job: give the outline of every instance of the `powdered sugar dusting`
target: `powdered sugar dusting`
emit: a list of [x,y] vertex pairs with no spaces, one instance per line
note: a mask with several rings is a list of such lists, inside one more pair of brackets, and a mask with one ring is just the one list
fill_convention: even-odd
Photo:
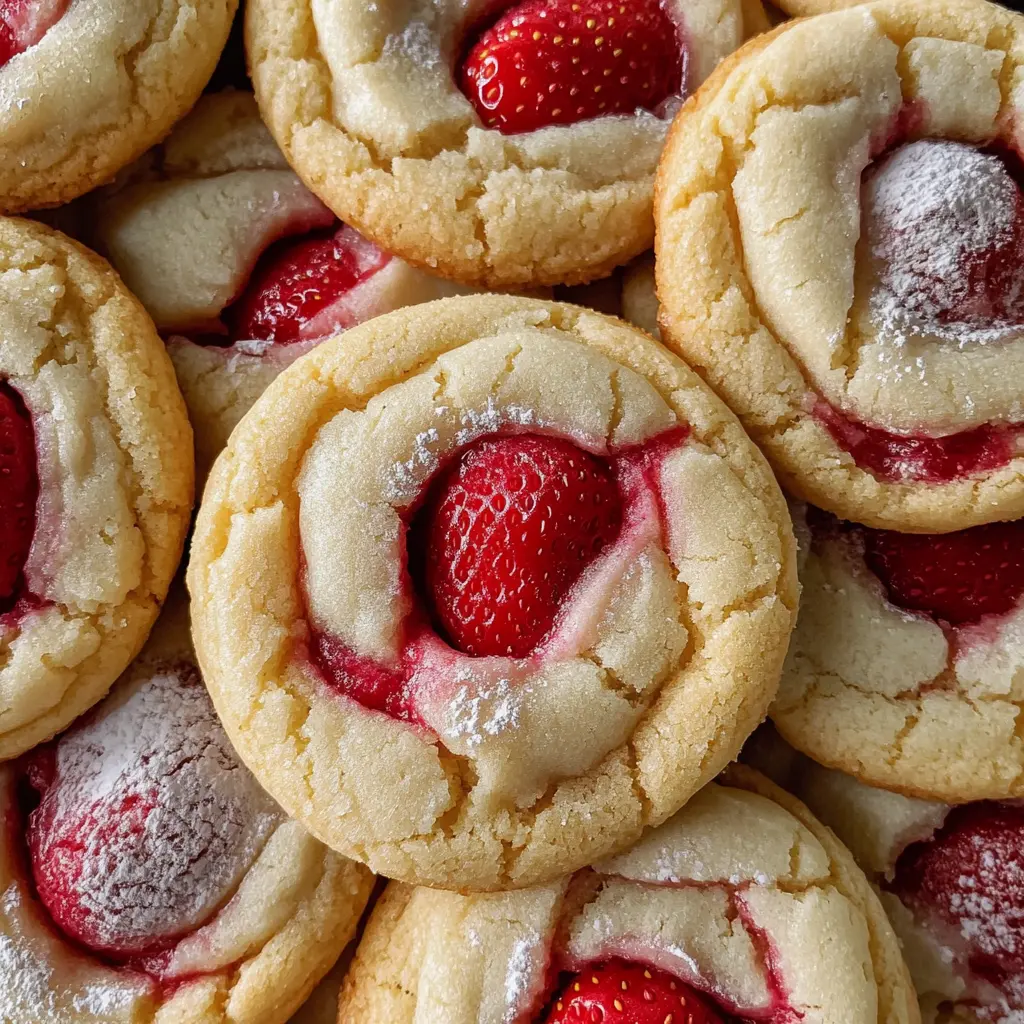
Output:
[[279,810],[237,760],[193,666],[181,663],[145,678],[111,697],[98,715],[64,737],[56,747],[56,773],[30,820],[29,843],[40,897],[62,928],[85,945],[125,957],[160,949],[209,920],[228,899],[280,818]]
[[536,983],[539,961],[539,953],[543,946],[542,935],[531,929],[513,945],[507,964],[505,980],[505,999],[506,1011],[503,1019],[506,1024],[512,1024],[519,1016],[524,1002],[531,993]]
[[[959,142],[923,140],[896,149],[866,180],[864,192],[865,232],[872,256],[880,262],[879,280],[870,300],[873,320],[886,339],[897,343],[922,334],[961,346],[991,342],[1021,331],[1022,325],[996,316],[979,295],[977,259],[1012,244],[1019,190],[1000,158]],[[899,371],[911,374],[923,372],[919,362],[909,358]],[[1005,283],[1018,293],[1024,286],[1024,279],[1017,273]],[[1013,309],[1022,295],[1006,295],[1000,305]]]
[[518,727],[522,705],[532,691],[528,684],[514,684],[507,678],[500,678],[491,686],[479,689],[475,686],[464,685],[459,689],[447,708],[446,733],[451,736],[465,738],[470,751],[477,749],[486,737],[498,735]]

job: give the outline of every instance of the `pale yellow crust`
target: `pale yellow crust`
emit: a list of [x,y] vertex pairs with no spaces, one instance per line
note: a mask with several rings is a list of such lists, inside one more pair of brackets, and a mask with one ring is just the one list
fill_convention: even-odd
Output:
[[930,616],[908,613],[890,604],[880,581],[866,567],[856,540],[825,536],[813,539],[803,525],[805,510],[797,504],[793,511],[801,557],[802,607],[771,717],[788,742],[818,762],[851,774],[863,782],[921,798],[957,803],[988,799],[1014,799],[1024,796],[1024,745],[1017,725],[1024,705],[1024,608],[1014,608],[996,624],[963,629],[954,641]]
[[[658,296],[662,304],[661,325],[668,344],[694,363],[740,418],[791,493],[850,520],[912,532],[943,532],[1024,514],[1024,458],[1016,456],[1003,468],[948,483],[887,482],[858,467],[809,411],[818,393],[836,404],[868,410],[862,418],[910,429],[916,417],[955,425],[968,411],[936,382],[928,410],[915,404],[928,385],[901,399],[898,382],[887,392],[857,360],[878,340],[864,333],[863,296],[854,301],[854,249],[859,229],[858,176],[878,131],[883,139],[903,98],[928,100],[924,133],[983,141],[1013,131],[1024,63],[1019,16],[978,0],[914,3],[890,0],[783,25],[751,42],[723,63],[676,118],[661,165],[656,198]],[[978,386],[1000,397],[1016,374],[990,373]],[[836,187],[820,185],[831,159]],[[1019,339],[1014,338],[1004,358],[1017,359]],[[935,343],[937,359],[958,358]],[[984,357],[980,352],[964,356],[964,366]],[[961,94],[975,95],[975,104],[958,103]],[[800,241],[810,231],[817,242]]]
[[68,202],[104,182],[162,138],[197,99],[215,67],[228,35],[238,0],[75,0],[63,17],[35,45],[0,68],[0,211],[16,212]]
[[149,317],[103,260],[63,235],[22,219],[0,219],[0,318],[4,322],[0,375],[22,394],[33,413],[40,472],[40,492],[35,539],[24,572],[36,596],[52,602],[0,630],[0,759],[13,757],[55,734],[100,699],[142,646],[179,563],[192,504],[193,472],[191,432],[170,361]]
[[[644,826],[665,820],[733,757],[771,701],[796,604],[794,550],[788,513],[767,467],[728,411],[677,358],[620,322],[568,305],[490,296],[450,299],[389,314],[325,343],[284,372],[243,419],[210,475],[193,542],[189,573],[197,651],[212,695],[237,751],[280,803],[322,840],[392,878],[468,890],[527,886],[565,873],[634,841]],[[617,431],[636,428],[645,401],[691,427],[687,450],[717,474],[715,486],[694,487],[685,531],[698,546],[678,573],[689,582],[690,598],[672,598],[691,639],[663,683],[625,717],[627,742],[615,741],[580,771],[547,771],[535,765],[587,741],[591,727],[545,743],[545,722],[526,718],[509,735],[496,737],[498,762],[462,756],[324,691],[301,656],[308,626],[300,578],[300,519],[305,544],[327,553],[339,538],[350,537],[336,555],[310,558],[309,594],[331,616],[342,580],[366,587],[355,650],[390,650],[389,603],[373,597],[384,538],[366,548],[365,531],[309,502],[318,485],[314,470],[333,431],[362,421],[351,409],[396,416],[395,433],[373,442],[378,450],[400,440],[408,393],[439,392],[448,406],[498,355],[501,368],[486,406],[500,412],[508,389],[527,396],[554,367],[535,358],[542,349],[556,355],[561,383],[587,394],[586,387],[612,402],[605,375],[615,366],[621,386],[636,397],[606,410]],[[570,678],[601,679],[600,657],[611,658],[623,686],[665,641],[654,638],[625,665],[598,646],[592,662],[564,663]],[[592,715],[596,705],[621,718],[624,709],[612,691],[599,687],[578,712]],[[511,776],[501,773],[502,762],[519,765],[518,734],[541,740],[534,757]],[[589,397],[570,413],[584,423],[599,413]],[[468,344],[483,346],[472,366],[458,354]],[[576,371],[565,369],[565,354],[578,351]],[[540,787],[532,794],[525,776],[537,770]],[[347,494],[334,484],[318,502]],[[322,534],[316,516],[335,526]],[[357,466],[349,486],[361,487]],[[595,720],[595,735],[609,727]]]
[[[662,118],[647,114],[605,118],[508,137],[483,127],[451,74],[465,34],[488,9],[482,0],[369,4],[354,0],[329,5],[318,0],[258,0],[247,7],[246,36],[250,69],[262,113],[281,147],[306,184],[344,220],[386,249],[417,265],[467,283],[502,289],[594,280],[651,246],[653,178],[667,125]],[[700,80],[749,33],[763,29],[764,15],[757,0],[699,0],[683,5],[672,0],[691,42],[691,71]]]
[[[15,1024],[45,1013],[74,1024],[282,1024],[305,1001],[352,939],[373,887],[374,878],[367,869],[324,847],[266,801],[279,820],[242,879],[231,900],[195,934],[194,951],[184,955],[210,970],[218,955],[231,964],[176,987],[168,998],[129,973],[113,971],[60,939],[24,879],[21,855],[6,834],[0,841],[0,935],[7,943],[1,963],[19,963],[29,982],[0,995],[0,1017]],[[145,647],[118,683],[119,691],[175,665],[193,662],[187,602],[179,582],[168,599],[167,606]],[[9,798],[12,774],[0,767],[0,811]]]
[[[577,932],[591,902],[601,907],[601,886],[620,888],[630,883],[615,875],[617,862],[558,887],[546,903],[543,889],[496,896],[462,897],[424,891],[392,882],[374,909],[342,991],[339,1024],[365,1024],[385,1020],[399,1024],[427,1018],[442,997],[448,1008],[447,1021],[498,1022],[509,1008],[500,999],[506,977],[493,964],[507,954],[507,931],[545,919],[535,911],[538,902],[555,923],[545,940],[560,945]],[[870,1020],[885,1024],[916,1024],[921,1018],[896,937],[875,894],[845,847],[797,801],[750,769],[735,765],[706,794],[690,842],[683,823],[678,834],[693,857],[701,856],[716,824],[746,851],[765,845],[765,868],[770,872],[772,838],[745,834],[741,814],[756,809],[785,835],[786,821],[797,830],[789,834],[794,857],[793,876],[777,883],[789,893],[836,892],[867,926],[867,960],[862,964],[836,957],[828,945],[843,942],[843,925],[831,919],[828,937],[813,934],[815,905],[808,899],[803,935],[799,927],[790,933],[793,946],[801,946],[807,961],[827,962],[831,983],[824,1005],[815,1006],[814,1020]],[[772,937],[782,963],[799,962],[801,954],[786,944],[780,932]],[[703,957],[704,950],[693,937],[689,949],[714,984],[724,984]],[[659,894],[659,886],[645,885],[632,895],[640,905]],[[454,963],[466,962],[465,969],[449,967],[436,953],[439,944]],[[773,808],[737,797],[737,791],[768,799]],[[751,890],[772,889],[776,883],[770,874],[753,885]],[[735,858],[747,867],[757,869],[757,855]],[[715,849],[713,857],[729,864],[731,850]],[[600,925],[614,936],[615,914]],[[713,923],[694,923],[694,937]],[[689,810],[684,808],[672,822],[685,822]],[[766,932],[782,920],[768,915]],[[873,995],[863,998],[865,974]],[[630,854],[624,856],[621,870],[629,871]],[[727,953],[719,967],[727,970]],[[651,843],[657,831],[644,838]]]

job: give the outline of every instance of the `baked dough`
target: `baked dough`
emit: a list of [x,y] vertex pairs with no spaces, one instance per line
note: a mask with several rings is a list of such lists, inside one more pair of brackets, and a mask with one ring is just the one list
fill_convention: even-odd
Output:
[[[733,409],[770,460],[786,490],[845,519],[908,532],[944,532],[1024,514],[1024,458],[1020,454],[1020,376],[1024,350],[1024,327],[1014,324],[1002,331],[942,323],[910,328],[905,320],[920,283],[910,262],[933,241],[912,231],[906,251],[878,269],[886,243],[871,236],[874,216],[946,217],[948,250],[926,251],[930,259],[949,258],[935,288],[945,284],[990,202],[1004,212],[1016,209],[1015,186],[999,171],[1010,195],[994,195],[985,178],[1000,162],[977,148],[1000,142],[1016,147],[1024,70],[1021,16],[975,0],[915,3],[883,0],[778,27],[725,61],[676,119],[660,170],[658,198],[658,293],[666,342],[692,362]],[[911,446],[950,436],[985,449],[965,470],[929,469],[899,454],[908,436]],[[880,471],[852,458],[849,448],[865,442],[865,426],[886,433],[895,454]],[[966,185],[947,194],[914,188],[918,175],[939,171]],[[948,228],[962,214],[965,229]]]
[[[244,418],[211,473],[193,540],[189,576],[197,650],[212,697],[239,753],[276,799],[325,842],[392,878],[464,890],[527,886],[565,873],[633,842],[645,825],[663,821],[730,760],[772,699],[796,601],[791,526],[780,494],[764,463],[726,409],[676,357],[620,322],[568,305],[481,295],[451,299],[388,314],[318,347],[279,377]],[[444,458],[482,436],[511,431],[555,432],[599,454],[631,450],[653,438],[668,438],[658,474],[665,518],[646,504],[578,586],[544,647],[526,659],[468,657],[445,645],[431,628],[406,638],[405,614],[416,605],[403,582],[404,516]],[[324,635],[368,665],[394,672],[408,653],[420,668],[408,684],[420,726],[415,728],[332,691],[311,651]]]
[[65,203],[104,183],[160,139],[195,102],[214,69],[229,33],[238,0],[75,0],[38,42],[0,67],[0,211],[10,213]]
[[178,565],[192,504],[193,472],[191,432],[169,358],[147,315],[105,262],[59,233],[21,219],[0,218],[0,379],[20,395],[32,419],[39,484],[35,531],[24,569],[24,589],[12,610],[0,617],[0,759],[11,758],[55,734],[102,697],[143,644]]
[[[555,972],[622,955],[667,969],[744,1018],[792,1015],[817,1024],[892,1024],[919,1021],[916,1003],[895,937],[877,899],[848,853],[801,805],[749,769],[736,767],[700,792],[668,822],[646,834],[632,850],[551,885],[515,892],[467,897],[392,883],[375,909],[343,989],[339,1024],[444,1020],[453,1024],[495,1024],[508,1020],[534,1020],[550,997]],[[772,949],[768,970],[749,928],[756,928]]]
[[[588,281],[602,276],[651,246],[653,177],[667,129],[668,118],[642,112],[629,116],[611,116],[509,136],[483,127],[451,71],[467,31],[489,10],[484,0],[416,0],[410,3],[307,0],[257,0],[247,7],[247,44],[253,83],[266,121],[288,159],[309,187],[343,219],[388,251],[459,281],[503,289]],[[764,14],[757,0],[669,0],[668,7],[683,26],[690,48],[691,76],[698,83],[747,35],[765,28]]]

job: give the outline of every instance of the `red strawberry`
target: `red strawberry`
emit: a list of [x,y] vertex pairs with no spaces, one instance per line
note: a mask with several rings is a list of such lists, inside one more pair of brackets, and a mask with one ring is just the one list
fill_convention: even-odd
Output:
[[684,86],[686,56],[678,29],[660,0],[525,0],[507,11],[471,45],[461,71],[461,87],[485,125],[510,135],[559,124],[569,124],[608,114],[633,113],[637,108],[653,109],[670,96],[680,94]]
[[22,571],[30,549],[35,527],[35,509],[38,492],[38,483],[32,421],[19,395],[10,386],[0,382],[0,613],[7,610],[15,597]]
[[690,987],[663,971],[626,961],[617,960],[601,964],[572,976],[560,992],[552,1009],[544,1019],[543,1024],[671,1024],[723,1024],[724,1018],[712,1005]]
[[1024,593],[1024,519],[1015,522],[990,524],[946,535],[918,535],[863,529],[866,563],[883,583],[893,603],[905,609],[923,612],[954,625],[971,624],[986,615],[1001,614],[1012,609]]
[[909,846],[899,858],[891,888],[918,915],[953,928],[966,943],[971,969],[985,974],[1024,974],[1024,807],[982,801],[953,809],[933,839]]
[[232,340],[263,340],[283,344],[329,336],[353,325],[343,313],[335,320],[314,325],[313,321],[338,299],[385,264],[390,257],[349,227],[342,226],[328,231],[282,241],[268,249],[257,265],[243,294],[225,314]]
[[425,585],[442,630],[457,648],[474,656],[501,655],[523,657],[530,653],[551,629],[562,604],[585,567],[617,536],[622,516],[621,497],[608,463],[561,439],[535,434],[486,439],[471,447],[439,481],[431,493],[421,517]]
[[42,37],[64,14],[70,0],[0,0],[0,68],[13,57],[39,42]]

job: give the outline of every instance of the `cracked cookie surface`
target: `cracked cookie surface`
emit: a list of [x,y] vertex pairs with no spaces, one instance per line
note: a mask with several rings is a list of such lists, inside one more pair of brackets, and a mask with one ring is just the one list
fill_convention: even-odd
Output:
[[[289,167],[261,121],[251,93],[230,90],[205,96],[165,141],[126,172],[116,187],[89,197],[83,204],[91,227],[89,235],[147,309],[165,337],[195,432],[197,479],[200,485],[231,431],[262,391],[284,368],[323,339],[392,309],[469,290],[428,274],[380,251],[352,230],[342,228]],[[301,286],[304,297],[319,287],[324,301],[314,310],[292,309],[272,274],[306,238],[325,241],[332,230],[337,238],[331,260],[353,264],[343,282],[317,280],[312,267]],[[270,320],[274,312],[294,326],[296,336],[279,339]],[[254,324],[242,315],[255,307],[264,316]],[[265,297],[277,285],[274,299]]]
[[329,850],[287,817],[236,759],[194,666],[185,595],[174,591],[149,641],[105,702],[61,738],[0,770],[0,803],[6,828],[0,840],[0,963],[8,982],[0,996],[0,1016],[10,1021],[129,1022],[136,1024],[283,1024],[330,967],[353,934],[373,882],[368,870]]
[[1017,554],[1024,523],[992,524],[949,535],[904,535],[858,527],[804,506],[794,506],[804,600],[771,716],[788,741],[818,761],[850,773],[865,782],[918,796],[949,801],[1016,798],[1024,794],[1024,750],[1019,729],[1024,671],[1024,574]]
[[790,493],[848,519],[881,528],[940,533],[1022,514],[1024,507],[1017,363],[1024,355],[1024,329],[1006,268],[1021,266],[1016,251],[1021,193],[1017,168],[1024,54],[1019,16],[984,3],[908,4],[897,2],[864,5],[777,28],[725,61],[675,122],[659,174],[658,293],[666,342],[694,362],[740,417]]
[[[198,98],[224,47],[237,5],[236,0],[138,0],[110,3],[105,0],[75,0],[44,34],[0,66],[0,210],[13,213],[70,201],[104,182],[161,138]],[[53,2],[21,5],[25,9],[54,7]]]
[[[509,135],[485,126],[459,88],[457,63],[472,34],[497,13],[484,0],[393,3],[260,0],[247,9],[247,44],[254,85],[266,120],[288,158],[310,188],[342,218],[388,251],[456,280],[500,288],[583,282],[599,278],[651,245],[653,178],[672,110],[600,116]],[[689,55],[686,91],[692,90],[744,37],[766,25],[759,4],[726,0],[666,1],[660,8],[673,19]],[[577,53],[604,45],[603,33],[611,37],[618,14],[610,5],[594,3],[594,14],[578,34],[552,26],[552,46]],[[577,82],[580,89],[611,91],[618,87],[618,77]],[[532,37],[540,40],[549,23],[538,21]],[[549,4],[552,24],[562,9],[571,6]]]
[[548,886],[503,894],[465,896],[392,884],[373,913],[344,986],[339,1021],[346,1024],[383,1020],[402,1022],[443,1017],[454,1024],[490,1024],[510,1020],[546,1020],[560,971],[583,981],[592,965],[620,957],[664,971],[726,1012],[745,1019],[831,1022],[917,1022],[917,1007],[895,937],[874,894],[847,851],[802,806],[751,770],[737,767],[706,787],[669,821],[647,833],[633,849]]
[[[773,697],[796,599],[791,525],[774,480],[732,416],[679,360],[619,321],[560,304],[490,296],[449,299],[389,314],[322,345],[282,374],[242,421],[211,474],[193,544],[189,575],[197,649],[214,701],[241,756],[285,808],[329,844],[391,877],[463,889],[525,886],[574,869],[633,841],[644,825],[663,821],[732,758]],[[624,509],[618,535],[582,569],[541,643],[524,656],[471,657],[436,631],[405,538],[418,533],[424,493],[451,476],[436,471],[505,438],[560,438],[562,448],[608,467]]]
[[0,758],[13,757],[57,732],[100,699],[143,644],[179,562],[192,502],[191,433],[169,359],[147,315],[102,260],[62,235],[27,221],[3,218],[0,222],[0,305],[3,315],[0,379],[8,397],[16,395],[27,436],[20,467],[24,479],[35,479],[37,496],[26,503],[24,523],[34,516],[28,547],[17,556],[16,576],[0,597]]

